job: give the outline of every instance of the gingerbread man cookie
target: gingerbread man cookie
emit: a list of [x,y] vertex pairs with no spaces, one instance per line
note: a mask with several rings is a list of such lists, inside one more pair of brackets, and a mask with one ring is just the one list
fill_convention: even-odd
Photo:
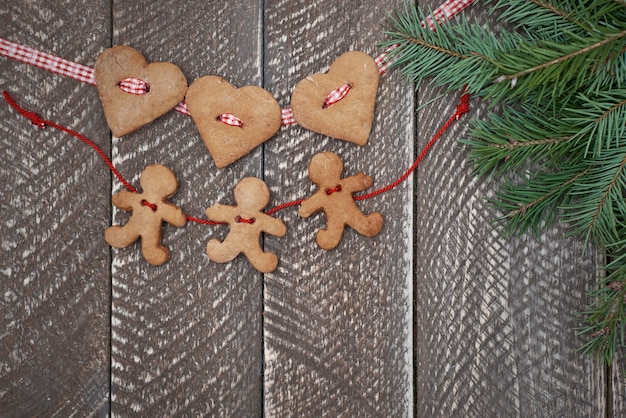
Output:
[[207,253],[210,259],[219,263],[229,262],[242,253],[246,256],[254,268],[263,273],[274,271],[278,264],[278,257],[274,253],[262,251],[259,239],[262,231],[282,238],[286,233],[286,226],[282,221],[266,214],[262,211],[269,202],[270,194],[268,188],[262,180],[252,177],[248,177],[241,180],[234,189],[235,206],[228,206],[217,203],[205,211],[208,218],[215,221],[228,223],[231,230],[223,242],[216,239],[210,240],[207,245]]
[[318,187],[317,193],[303,201],[298,212],[301,217],[308,217],[322,210],[327,218],[327,228],[319,230],[316,236],[316,242],[322,249],[329,250],[335,248],[341,240],[345,226],[349,226],[361,234],[369,237],[377,234],[382,230],[383,220],[381,213],[375,212],[365,216],[357,206],[352,196],[353,193],[365,190],[373,184],[372,178],[362,173],[341,179],[343,164],[339,156],[331,152],[324,152],[314,156],[309,165],[309,177]]
[[149,264],[160,265],[169,260],[169,249],[161,244],[162,235],[161,226],[164,221],[178,227],[185,226],[186,218],[181,208],[167,202],[168,198],[175,194],[178,184],[175,175],[169,168],[162,165],[155,164],[145,168],[140,177],[140,182],[143,192],[136,193],[125,190],[115,194],[112,198],[113,204],[120,209],[133,212],[127,224],[123,226],[111,226],[105,232],[105,240],[112,246],[118,248],[125,248],[141,238],[142,254]]

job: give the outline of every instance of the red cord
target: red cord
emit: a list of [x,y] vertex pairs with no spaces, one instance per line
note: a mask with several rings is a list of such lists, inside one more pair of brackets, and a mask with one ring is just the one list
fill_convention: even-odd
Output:
[[454,121],[459,120],[461,116],[469,111],[469,95],[465,89],[463,94],[461,97],[461,102],[457,105],[455,114],[450,117],[450,118],[432,138],[427,144],[409,169],[398,179],[394,182],[384,187],[367,194],[353,196],[354,200],[359,201],[371,198],[388,191],[396,187],[408,178],[417,167],[437,140],[441,137]]
[[19,106],[6,91],[3,91],[3,95],[6,101],[22,115],[28,119],[34,124],[43,129],[46,125],[67,133],[79,139],[94,149],[103,160],[110,170],[127,189],[132,192],[137,192],[137,190],[125,180],[121,174],[116,169],[111,161],[100,147],[87,138],[77,132],[49,120],[43,119],[33,112],[31,112]]
[[[130,191],[136,193],[137,191],[117,170],[111,161],[100,147],[87,138],[77,132],[49,120],[44,119],[35,113],[27,110],[19,106],[6,91],[3,91],[3,96],[7,102],[22,115],[41,128],[49,126],[69,134],[81,140],[95,150],[118,180]],[[449,127],[454,121],[459,120],[461,116],[469,111],[469,96],[465,89],[461,97],[461,102],[456,106],[456,111],[426,145],[412,165],[402,176],[392,183],[369,194],[353,196],[354,200],[359,201],[371,198],[388,191],[396,187],[408,178],[424,158],[430,149]],[[280,210],[291,207],[300,205],[305,199],[299,199],[293,201],[281,204],[267,211],[266,214],[271,215]],[[225,223],[215,221],[186,216],[187,220],[193,222],[206,225],[216,225]],[[145,205],[154,209],[157,207],[147,201]],[[242,218],[242,222],[250,221]]]

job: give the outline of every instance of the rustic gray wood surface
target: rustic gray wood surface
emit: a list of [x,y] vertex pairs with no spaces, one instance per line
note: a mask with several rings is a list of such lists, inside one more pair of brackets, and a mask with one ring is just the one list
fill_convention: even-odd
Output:
[[[111,250],[102,233],[111,224],[126,224],[130,214],[111,208],[111,195],[122,188],[98,157],[80,141],[50,128],[41,130],[0,102],[0,182],[2,193],[0,232],[0,416],[443,416],[623,416],[625,412],[622,362],[608,369],[575,351],[584,342],[572,329],[579,324],[573,314],[586,306],[585,292],[595,284],[596,259],[592,248],[583,257],[581,242],[557,227],[541,237],[506,238],[490,223],[498,215],[483,202],[495,189],[496,181],[476,181],[465,164],[466,150],[457,144],[468,118],[486,114],[485,105],[472,99],[470,113],[439,140],[413,178],[387,194],[357,203],[365,213],[380,211],[386,220],[382,233],[370,239],[348,229],[338,247],[330,252],[318,248],[313,237],[326,224],[322,215],[302,220],[294,207],[275,213],[288,226],[286,237],[265,236],[264,246],[281,258],[277,271],[260,275],[242,256],[227,265],[211,262],[204,251],[209,238],[225,238],[229,228],[188,223],[184,228],[164,226],[163,241],[172,250],[169,262],[157,268],[144,262],[138,245]],[[286,108],[295,84],[307,75],[326,71],[337,55],[354,49],[377,55],[387,12],[402,6],[403,0],[313,1],[91,1],[27,1],[0,4],[0,37],[92,66],[102,49],[119,43],[134,46],[150,61],[171,61],[180,67],[190,83],[207,74],[220,75],[238,86],[263,86]],[[80,132],[101,146],[135,188],[146,164],[167,164],[178,176],[179,190],[172,200],[189,215],[204,218],[204,210],[215,203],[233,204],[233,186],[246,175],[263,178],[272,192],[270,206],[309,196],[315,189],[307,175],[307,163],[316,152],[333,151],[343,158],[345,177],[362,171],[374,178],[374,189],[392,182],[408,168],[416,154],[454,111],[460,94],[451,93],[416,113],[416,108],[442,92],[425,84],[418,93],[394,71],[381,77],[372,133],[365,147],[328,138],[297,126],[283,127],[272,140],[224,170],[216,169],[190,117],[171,112],[126,138],[111,138],[94,87],[0,57],[0,86],[27,108]],[[497,25],[479,4],[469,8],[470,19]],[[434,8],[439,0],[419,3]]]
[[[110,222],[110,176],[108,170],[95,155],[86,151],[83,144],[53,129],[41,130],[11,109],[3,100],[0,106],[0,186],[2,193],[0,209],[0,416],[70,416],[105,415],[109,412],[110,251],[101,234]],[[110,42],[110,2],[102,0],[80,5],[70,2],[2,2],[0,6],[0,37],[63,56],[75,61],[93,65],[95,58]],[[52,118],[83,133],[110,152],[108,129],[102,117],[97,91],[72,80],[0,57],[0,89],[7,91],[25,106],[32,107],[45,118]]]

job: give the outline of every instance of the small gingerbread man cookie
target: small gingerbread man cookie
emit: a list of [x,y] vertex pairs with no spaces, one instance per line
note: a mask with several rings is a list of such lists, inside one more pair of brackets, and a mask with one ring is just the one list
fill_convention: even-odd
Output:
[[142,254],[149,264],[160,265],[169,260],[169,249],[161,244],[162,234],[161,228],[164,221],[178,227],[185,226],[186,218],[181,208],[167,202],[168,198],[175,194],[178,184],[175,175],[169,168],[162,165],[155,164],[145,168],[140,177],[140,183],[143,193],[136,193],[125,190],[115,194],[112,198],[113,204],[120,209],[133,212],[126,226],[111,226],[105,232],[105,240],[112,246],[118,248],[125,248],[141,238]]
[[254,268],[263,273],[274,271],[278,264],[278,257],[273,253],[263,251],[260,244],[260,236],[262,231],[282,238],[286,233],[286,225],[279,219],[273,218],[262,211],[269,202],[270,194],[265,182],[257,178],[249,177],[241,180],[234,189],[234,197],[237,205],[233,206],[222,205],[218,203],[206,210],[206,214],[209,219],[219,222],[224,222],[230,224],[230,231],[223,242],[216,239],[210,240],[207,245],[207,253],[210,259],[219,263],[229,262],[242,253],[246,256]]
[[372,178],[362,173],[341,179],[343,164],[339,156],[331,152],[324,152],[314,156],[309,165],[309,177],[318,187],[317,193],[303,201],[298,212],[301,217],[308,217],[322,210],[327,217],[327,228],[319,230],[316,236],[316,242],[322,249],[329,250],[334,248],[339,244],[346,224],[361,234],[369,237],[377,234],[382,230],[383,220],[381,213],[375,212],[365,216],[357,206],[352,196],[353,193],[365,190],[373,184]]

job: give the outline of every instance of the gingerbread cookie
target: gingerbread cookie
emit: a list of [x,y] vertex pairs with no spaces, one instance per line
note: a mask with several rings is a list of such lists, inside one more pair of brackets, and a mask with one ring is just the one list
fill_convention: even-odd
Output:
[[168,198],[175,194],[178,186],[175,175],[169,168],[162,165],[155,164],[145,168],[140,177],[140,182],[143,192],[135,193],[125,190],[115,194],[112,198],[113,204],[120,209],[133,212],[126,226],[111,226],[105,232],[105,240],[112,246],[118,248],[125,248],[141,238],[142,254],[149,263],[155,265],[161,265],[169,259],[169,249],[161,244],[162,236],[161,228],[164,221],[178,227],[185,226],[186,218],[181,208],[167,202]]
[[[94,74],[106,119],[110,129],[115,136],[120,137],[133,132],[164,114],[175,107],[184,97],[187,87],[187,82],[185,77],[178,67],[173,64],[165,62],[160,62],[148,64],[142,54],[133,48],[126,46],[115,46],[102,52],[96,61]],[[126,79],[139,79],[146,83],[146,92],[142,94],[132,94],[120,89],[120,83]]]
[[268,91],[256,86],[248,86],[237,88],[221,77],[215,76],[206,76],[194,81],[187,91],[186,102],[189,111],[217,167],[222,168],[239,159],[270,138],[281,128],[281,108],[274,98]]
[[[296,121],[304,127],[335,138],[345,140],[360,145],[366,145],[369,136],[374,115],[374,111],[379,78],[378,68],[374,59],[365,53],[357,51],[353,51],[341,55],[330,67],[328,73],[311,75],[298,82],[291,97],[291,105]],[[340,95],[341,99],[330,104],[328,96],[332,92]]]
[[377,234],[381,231],[383,224],[382,214],[375,212],[365,216],[357,206],[352,196],[353,193],[365,190],[372,185],[372,178],[362,173],[341,179],[343,164],[339,156],[331,152],[326,152],[315,155],[311,160],[309,166],[309,178],[317,185],[318,189],[314,195],[302,202],[298,214],[302,217],[308,217],[320,211],[324,211],[327,221],[327,227],[318,231],[316,235],[316,241],[321,248],[327,250],[335,248],[339,244],[346,224],[361,234],[369,237]]
[[270,194],[265,182],[257,178],[249,177],[241,180],[234,189],[234,195],[237,206],[222,205],[218,203],[206,210],[206,214],[208,218],[215,221],[228,223],[231,230],[222,243],[216,239],[210,240],[207,245],[207,253],[210,259],[219,263],[229,262],[242,253],[246,256],[255,269],[261,272],[271,272],[277,267],[278,261],[276,254],[263,251],[260,244],[260,234],[264,232],[281,237],[286,234],[286,226],[282,221],[266,214],[262,211],[269,202]]

